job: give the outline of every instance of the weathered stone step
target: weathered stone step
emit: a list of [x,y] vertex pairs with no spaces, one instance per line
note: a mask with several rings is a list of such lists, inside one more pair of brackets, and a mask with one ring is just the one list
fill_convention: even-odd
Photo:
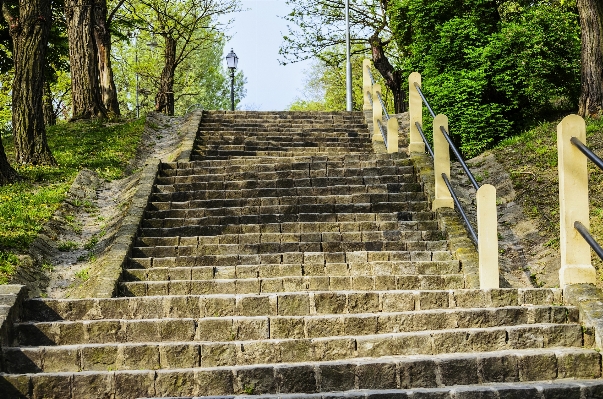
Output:
[[225,172],[224,168],[192,169],[181,170],[175,169],[167,169],[157,179],[157,184],[163,184],[184,183],[215,180],[220,181],[260,179],[261,180],[270,180],[288,178],[308,178],[373,176],[378,173],[380,176],[389,175],[399,175],[414,174],[412,166],[390,166],[378,168],[337,168],[319,169],[313,170],[308,168],[302,169],[294,169],[265,172],[252,170],[245,170]]
[[190,267],[152,267],[152,261],[146,264],[151,267],[137,269],[131,268],[123,270],[122,281],[157,281],[182,280],[232,279],[288,277],[301,276],[361,276],[427,274],[452,274],[460,272],[461,267],[459,261],[413,262],[374,262],[366,264],[351,264],[339,263],[322,265],[308,264],[246,265],[219,267],[208,266]]
[[[438,221],[432,220],[412,220],[413,214],[388,215],[387,219],[392,220],[384,220],[383,214],[378,214],[378,220],[369,220],[330,222],[315,221],[307,222],[288,222],[280,223],[225,225],[187,226],[168,228],[147,228],[141,227],[140,237],[169,237],[178,236],[182,237],[211,236],[226,234],[277,233],[302,232],[341,232],[360,231],[370,225],[377,225],[380,229],[408,231],[439,231]],[[362,215],[358,214],[355,219],[361,219]]]
[[201,185],[206,188],[200,188],[196,191],[190,191],[174,193],[153,193],[151,201],[170,201],[181,202],[193,200],[216,199],[229,199],[263,197],[324,196],[344,196],[358,194],[394,194],[412,192],[421,192],[421,185],[418,183],[395,183],[367,185],[341,185],[305,187],[279,187],[251,189],[226,190],[224,187],[224,182],[207,182]]
[[[163,184],[159,183],[154,186],[154,192],[196,191],[201,190],[252,190],[286,188],[305,188],[351,186],[364,186],[368,187],[381,186],[390,184],[411,185],[400,187],[413,187],[412,184],[417,184],[414,175],[386,175],[377,177],[368,176],[346,177],[285,178],[272,180],[262,179],[247,180],[215,179],[199,179],[199,181],[188,183],[171,183]],[[174,180],[174,178],[168,178],[168,180]]]
[[[562,289],[529,289],[457,290],[423,291],[416,290],[406,291],[311,292],[237,295],[233,294],[221,295],[135,297],[110,298],[106,299],[48,299],[38,298],[25,301],[23,305],[23,321],[41,321],[120,319],[149,319],[183,317],[254,316],[280,316],[284,315],[301,316],[320,314],[331,314],[386,313],[438,309],[488,308],[493,307],[558,306],[563,303]],[[569,311],[570,320],[575,321],[575,311]]]
[[[340,241],[322,241],[322,235],[318,233],[307,233],[303,235],[309,241],[297,242],[285,239],[281,242],[280,233],[271,236],[267,234],[263,237],[249,237],[245,242],[238,244],[223,244],[201,243],[197,245],[140,247],[133,247],[131,257],[136,258],[154,257],[159,258],[183,256],[275,254],[298,252],[302,253],[327,252],[334,252],[338,253],[364,251],[374,251],[409,252],[405,256],[401,253],[402,260],[447,260],[452,258],[447,251],[447,241],[351,241],[362,237],[355,237],[361,233],[342,233],[343,236],[351,239]],[[428,247],[432,250],[424,251]]]
[[[152,398],[153,399],[410,399],[414,398],[435,399],[516,398],[533,399],[552,398],[583,399],[596,399],[603,398],[603,380],[597,379],[574,380],[570,379],[561,379],[557,381],[525,382],[502,382],[476,385],[460,385],[444,388],[387,389],[365,389],[341,391],[335,391],[311,394],[278,394],[254,395],[220,396]],[[243,388],[243,392],[253,392],[254,388],[250,385]],[[331,389],[338,389],[334,385]]]
[[310,155],[319,156],[327,156],[334,154],[343,153],[346,148],[351,153],[355,153],[363,149],[356,146],[345,148],[341,146],[333,147],[321,147],[305,148],[302,150],[295,148],[286,148],[270,150],[260,150],[245,152],[247,151],[231,151],[211,150],[203,151],[200,153],[193,151],[190,158],[191,161],[216,158],[217,159],[229,159],[232,157],[255,157],[275,157],[285,157],[306,156]]
[[178,280],[164,281],[126,282],[119,283],[120,293],[125,296],[187,295],[226,294],[252,294],[286,292],[315,291],[383,290],[404,290],[415,289],[434,290],[461,289],[465,288],[465,278],[463,274],[443,274],[441,275],[358,276],[313,276],[249,279]]
[[351,238],[360,241],[442,241],[445,237],[445,233],[440,231],[415,231],[393,230],[379,230],[379,223],[366,223],[367,229],[360,230],[363,224],[356,224],[357,230],[340,232],[337,225],[337,231],[313,232],[305,232],[299,231],[306,226],[302,224],[286,227],[295,228],[295,232],[263,233],[225,234],[217,236],[173,237],[138,237],[135,243],[136,247],[168,246],[189,245],[195,246],[209,244],[241,244],[265,242],[306,242],[317,241],[321,242],[344,241]]
[[253,394],[317,393],[338,390],[367,389],[431,388],[505,381],[529,382],[576,378],[591,379],[601,377],[600,356],[596,351],[575,349],[544,349],[539,351],[529,350],[503,351],[474,354],[460,354],[441,356],[397,356],[373,359],[360,359],[332,362],[317,362],[313,364],[283,364],[254,367],[245,366],[208,368],[87,372],[71,373],[40,373],[36,374],[0,375],[1,388],[15,397],[36,398],[127,398],[220,395],[244,394],[253,386]]
[[219,170],[207,170],[189,169],[190,173],[185,175],[179,172],[178,175],[170,176],[160,176],[156,181],[157,184],[191,183],[205,181],[222,181],[255,180],[265,181],[281,179],[332,178],[336,177],[343,178],[373,177],[380,178],[384,176],[402,176],[407,175],[414,178],[414,168],[411,166],[388,166],[390,167],[370,168],[333,168],[314,170],[308,168],[292,170],[283,170],[268,172],[247,171],[231,172],[225,172],[220,168],[211,168]]
[[299,131],[299,129],[291,128],[293,129],[280,129],[278,134],[268,132],[264,133],[259,131],[255,134],[249,134],[237,135],[237,132],[230,129],[214,132],[208,132],[207,137],[198,137],[196,142],[195,149],[203,148],[208,149],[238,150],[246,148],[254,148],[269,149],[275,147],[297,147],[301,148],[310,147],[331,146],[329,145],[348,147],[356,146],[361,147],[368,145],[369,135],[365,134],[361,136],[357,133],[349,133],[333,129],[332,132],[327,129],[312,129],[315,131]]
[[419,192],[407,192],[405,193],[373,193],[355,194],[343,196],[339,195],[327,195],[319,197],[313,196],[288,196],[280,197],[236,198],[198,200],[179,202],[149,202],[148,211],[179,209],[188,209],[230,207],[265,206],[290,205],[319,204],[340,204],[396,202],[418,202],[425,201],[425,197],[423,193]]
[[257,159],[257,163],[252,163],[245,159],[227,161],[166,162],[161,164],[160,169],[161,173],[172,173],[185,175],[190,174],[197,174],[212,173],[220,174],[246,172],[262,173],[298,170],[325,171],[329,169],[339,169],[343,168],[366,169],[414,166],[409,158],[391,157],[378,159],[377,155],[373,158],[348,155],[347,157],[342,156],[325,158],[308,157],[293,159],[274,158],[266,159]]
[[[74,372],[113,369],[117,370],[173,368],[188,368],[330,361],[388,356],[435,355],[441,354],[565,347],[563,348],[580,348],[582,344],[581,326],[577,324],[539,324],[484,328],[461,329],[368,335],[357,333],[348,336],[341,334],[322,338],[302,339],[277,339],[266,336],[268,329],[266,320],[256,322],[242,323],[236,328],[205,319],[200,321],[199,329],[195,333],[193,320],[186,320],[173,330],[164,322],[158,329],[154,324],[141,322],[129,324],[143,324],[144,328],[130,327],[124,340],[112,331],[107,331],[108,342],[89,344],[84,336],[73,343],[61,336],[46,341],[45,346],[3,348],[4,372],[17,374],[43,372]],[[170,334],[160,335],[161,327],[170,329]],[[328,321],[313,326],[319,328],[328,325]],[[47,346],[57,344],[61,346]]]

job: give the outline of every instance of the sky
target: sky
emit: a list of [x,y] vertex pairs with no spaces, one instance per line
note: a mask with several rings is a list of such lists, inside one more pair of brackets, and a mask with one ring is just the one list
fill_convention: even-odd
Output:
[[307,61],[283,66],[278,63],[279,56],[278,52],[282,42],[282,35],[287,32],[287,22],[282,17],[288,13],[289,9],[284,0],[241,0],[243,8],[248,10],[226,17],[235,19],[228,33],[233,38],[226,44],[224,58],[232,47],[239,58],[238,70],[242,70],[247,79],[246,89],[248,94],[238,107],[244,110],[285,110],[298,97],[302,97],[305,79],[304,70],[308,69],[311,63]]

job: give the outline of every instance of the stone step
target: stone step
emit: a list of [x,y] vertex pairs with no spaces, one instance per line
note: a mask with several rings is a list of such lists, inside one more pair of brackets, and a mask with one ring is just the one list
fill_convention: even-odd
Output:
[[318,197],[314,196],[293,196],[271,197],[233,198],[226,198],[186,201],[182,202],[150,202],[147,211],[167,210],[200,209],[227,207],[271,206],[286,205],[325,204],[356,204],[395,202],[420,202],[425,201],[425,195],[421,192],[407,192],[405,193],[373,193],[355,194],[343,196],[339,195],[327,195]]
[[351,241],[359,238],[360,233],[341,233],[345,239],[341,241],[322,241],[322,233],[305,233],[303,237],[308,241],[294,242],[286,238],[281,242],[281,233],[247,237],[243,243],[237,244],[214,244],[205,242],[194,245],[143,247],[134,247],[131,254],[132,258],[143,258],[150,257],[161,258],[183,256],[230,255],[250,255],[296,253],[311,253],[322,252],[339,253],[372,251],[377,252],[399,252],[398,260],[414,260],[419,261],[446,260],[451,259],[451,255],[447,251],[448,241]]
[[405,154],[392,154],[397,156],[378,159],[377,155],[373,158],[354,155],[324,158],[310,157],[291,159],[276,158],[264,159],[257,159],[254,164],[245,159],[235,159],[228,161],[167,162],[160,165],[160,173],[173,172],[180,174],[217,174],[247,172],[254,172],[258,173],[294,170],[305,170],[316,171],[345,168],[366,169],[413,166],[412,160],[400,157]]
[[591,379],[601,377],[600,356],[596,351],[579,349],[543,349],[488,352],[472,354],[457,354],[442,356],[396,356],[372,359],[357,359],[332,362],[324,361],[311,364],[281,364],[250,367],[246,366],[201,368],[185,368],[154,370],[109,371],[0,375],[1,388],[15,397],[36,398],[127,398],[220,395],[244,394],[252,389],[254,394],[272,394],[329,392],[333,390],[423,388],[449,387],[482,383],[550,381],[574,378]]
[[[138,237],[135,242],[136,247],[170,246],[189,245],[195,246],[209,244],[241,244],[265,242],[309,242],[313,241],[324,242],[335,242],[344,241],[350,238],[359,239],[364,242],[371,241],[442,241],[445,237],[445,233],[440,231],[413,231],[391,230],[378,230],[379,225],[375,223],[367,223],[368,230],[346,231],[340,232],[337,225],[337,231],[317,232],[301,232],[303,224],[286,227],[297,230],[294,232],[227,234],[216,236],[174,237]],[[354,236],[345,235],[352,232]],[[358,229],[363,225],[357,224]]]
[[244,151],[236,151],[206,150],[198,152],[193,150],[190,159],[192,161],[216,158],[217,159],[229,159],[233,157],[257,157],[289,157],[315,155],[316,156],[327,156],[331,154],[336,154],[345,152],[355,153],[369,148],[358,148],[358,146],[354,146],[347,148],[340,146],[335,147],[327,146],[322,147],[309,147],[302,150],[297,148],[287,147],[280,148],[278,147],[270,150],[260,147],[256,150]]
[[335,263],[323,265],[318,264],[286,264],[264,265],[247,265],[216,267],[212,266],[182,267],[153,267],[153,260],[147,262],[137,258],[135,262],[130,263],[128,269],[124,269],[122,276],[123,281],[153,281],[186,280],[229,279],[239,278],[243,279],[250,278],[296,277],[307,276],[362,276],[398,275],[419,274],[453,274],[461,272],[461,264],[457,261],[419,262],[373,262],[365,264],[357,264]]
[[[186,320],[165,335],[158,334],[162,328],[172,328],[164,321],[158,329],[154,323],[128,323],[144,325],[135,327],[126,324],[125,338],[110,330],[102,335],[109,338],[115,337],[113,342],[91,344],[83,337],[72,343],[70,338],[59,336],[48,340],[44,346],[3,348],[4,372],[16,374],[46,372],[68,372],[141,369],[152,370],[163,368],[189,368],[291,363],[308,363],[388,356],[432,355],[456,353],[471,353],[502,350],[516,350],[548,348],[582,348],[582,330],[579,324],[539,324],[504,327],[461,329],[373,335],[343,335],[309,339],[275,339],[266,337],[267,327],[266,322],[242,323],[235,329],[205,319],[200,321],[199,329],[194,332],[194,320]],[[313,327],[318,328],[328,325],[321,323]],[[37,336],[33,342],[40,342]],[[26,340],[20,344],[27,346]]]
[[274,132],[266,132],[258,128],[255,133],[243,132],[227,128],[207,131],[198,136],[194,147],[200,147],[231,150],[249,147],[259,147],[263,148],[278,147],[314,147],[331,145],[357,146],[362,147],[367,145],[369,135],[337,129],[320,128],[306,129],[302,130],[298,128],[279,128],[278,133]]
[[178,182],[183,183],[206,180],[225,180],[258,179],[262,180],[286,178],[306,178],[329,177],[341,177],[397,175],[414,174],[413,166],[385,166],[383,167],[361,168],[351,168],[333,167],[318,169],[303,168],[297,169],[289,169],[281,168],[275,171],[258,171],[249,167],[250,170],[232,170],[226,171],[225,168],[221,168],[169,169],[164,169],[156,181],[160,184],[169,184]]
[[367,185],[363,184],[357,185],[333,185],[298,187],[278,187],[251,189],[246,189],[226,190],[224,182],[205,182],[198,185],[197,191],[189,191],[174,193],[153,193],[151,201],[171,201],[180,202],[192,200],[215,199],[229,199],[263,197],[326,196],[345,196],[359,194],[395,194],[413,192],[422,192],[421,184],[415,182],[407,183],[392,183]]
[[[535,288],[509,289],[484,290],[474,289],[430,291],[355,291],[310,292],[238,295],[234,294],[221,295],[130,297],[99,299],[32,299],[24,302],[22,321],[41,321],[121,319],[127,320],[183,317],[262,316],[304,316],[320,314],[331,314],[386,313],[437,309],[456,310],[467,308],[514,307],[543,306],[560,306],[563,302],[562,289]],[[571,310],[568,317],[575,321],[575,311]]]
[[411,289],[434,290],[459,289],[465,288],[465,276],[461,274],[443,274],[439,275],[359,276],[316,276],[246,279],[181,280],[134,282],[119,282],[120,295],[129,296],[183,295],[232,294],[250,294],[311,291],[344,291],[367,290],[407,290]]
[[[157,178],[156,183],[160,185],[182,183],[192,183],[204,181],[226,181],[253,180],[266,181],[280,179],[332,178],[352,178],[365,177],[382,178],[385,176],[409,176],[414,178],[414,170],[412,166],[389,166],[391,167],[369,168],[362,169],[360,168],[334,168],[311,170],[309,168],[293,170],[282,170],[270,172],[245,171],[233,172],[225,172],[220,168],[211,168],[215,170],[207,170],[189,169],[189,171],[198,173],[190,173],[185,175],[179,174],[171,177],[161,176]],[[223,173],[218,173],[217,169]]]
[[[414,175],[388,175],[376,177],[370,176],[346,177],[285,178],[270,180],[252,179],[248,180],[220,179],[219,177],[215,179],[198,179],[198,181],[190,183],[177,183],[168,182],[165,184],[158,182],[154,187],[155,192],[197,191],[202,190],[252,190],[286,188],[322,188],[326,187],[353,186],[359,187],[363,186],[368,188],[379,187],[390,184],[394,185],[399,184],[401,188],[416,187],[412,184],[417,184]],[[173,178],[167,178],[167,180],[176,180]],[[366,188],[363,192],[368,192]]]
[[[349,220],[329,222],[314,221],[315,217],[309,222],[292,222],[257,224],[244,224],[192,226],[185,226],[169,228],[145,228],[141,226],[139,237],[169,237],[178,236],[182,237],[211,236],[223,234],[281,233],[299,232],[342,232],[359,231],[367,226],[378,226],[383,229],[392,230],[397,228],[402,231],[440,231],[436,220],[412,220],[413,214],[389,215],[385,218],[383,214],[373,215],[379,220],[357,220],[365,217],[361,214],[356,214],[353,219],[348,213]],[[248,217],[242,220],[250,220]],[[338,218],[343,219],[339,214]]]
[[[560,379],[556,381],[524,382],[502,382],[479,385],[458,385],[453,387],[437,388],[391,389],[364,389],[307,394],[275,394],[253,395],[255,385],[251,384],[243,388],[242,392],[253,393],[233,396],[173,397],[155,398],[151,399],[410,399],[414,398],[435,399],[443,399],[508,398],[543,399],[541,398],[594,399],[603,398],[603,379],[593,379],[577,380],[571,379]],[[331,389],[339,389],[335,385]]]

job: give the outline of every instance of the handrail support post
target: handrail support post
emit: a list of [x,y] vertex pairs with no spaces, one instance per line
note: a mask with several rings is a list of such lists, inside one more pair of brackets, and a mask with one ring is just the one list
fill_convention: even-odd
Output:
[[485,184],[478,189],[476,194],[477,212],[478,248],[480,289],[495,289],[499,288],[498,242],[496,196],[496,188],[489,184]]
[[378,83],[373,86],[372,96],[373,94],[373,134],[372,141],[382,142],[384,141],[379,127],[379,123],[382,123],[383,115],[382,109],[381,105],[377,99],[378,98],[377,93],[381,93],[381,87]]
[[372,110],[372,107],[370,103],[369,96],[373,94],[372,83],[369,74],[369,69],[371,66],[371,61],[368,59],[363,59],[363,100],[364,98],[363,110],[368,111]]
[[454,208],[454,201],[446,185],[442,175],[450,176],[450,152],[448,143],[440,129],[440,125],[448,129],[448,119],[446,115],[441,114],[436,116],[433,123],[434,159],[435,189],[435,197],[432,206],[433,211],[443,207]]
[[559,272],[560,288],[572,284],[596,284],[596,272],[591,262],[591,248],[574,227],[576,221],[580,222],[589,230],[588,170],[587,165],[587,159],[576,146],[571,143],[571,138],[575,137],[586,144],[586,125],[584,119],[577,115],[570,115],[562,120],[557,129],[559,188],[560,220],[560,241],[561,267]]
[[399,145],[398,141],[399,137],[399,124],[397,118],[391,117],[387,122],[387,153],[395,153],[399,152]]
[[425,145],[416,125],[416,121],[423,127],[422,119],[423,107],[423,102],[415,86],[415,83],[421,85],[422,78],[420,73],[416,72],[412,72],[408,78],[409,84],[409,114],[410,130],[409,145],[408,149],[409,153],[425,153]]

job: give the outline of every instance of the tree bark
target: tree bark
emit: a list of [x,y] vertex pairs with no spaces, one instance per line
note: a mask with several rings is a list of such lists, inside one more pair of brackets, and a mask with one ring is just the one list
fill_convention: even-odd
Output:
[[[18,0],[18,8],[10,7],[12,4],[3,3],[3,14],[8,24],[13,43],[14,78],[12,89],[12,119],[16,161],[21,164],[44,165],[54,165],[56,162],[47,144],[43,108],[43,94],[45,79],[44,68],[52,15],[49,1],[41,0]],[[15,0],[13,6],[17,5]]]
[[107,0],[94,0],[94,37],[96,46],[98,50],[98,59],[99,83],[102,101],[109,115],[120,115],[120,112],[116,88],[111,63],[111,35],[109,29],[107,17]]
[[403,89],[403,81],[401,72],[395,69],[389,61],[385,54],[384,47],[382,40],[379,38],[378,33],[376,33],[368,39],[371,46],[373,63],[375,67],[380,73],[384,79],[387,86],[391,91],[393,95],[395,113],[401,113],[406,111],[405,95]]
[[49,81],[45,81],[44,87],[43,100],[43,110],[45,125],[48,126],[52,126],[56,125],[57,117],[54,108],[52,100],[52,94]]
[[579,101],[579,114],[584,117],[600,115],[603,109],[603,5],[600,0],[578,0],[577,5],[580,17],[581,35],[581,93]]
[[72,88],[72,101],[73,105],[72,120],[96,118],[103,118],[108,115],[100,93],[98,63],[98,54],[93,32],[94,22],[94,0],[65,0],[65,10],[69,45]]
[[5,153],[3,145],[0,139],[0,185],[4,185],[19,180],[19,177],[17,173],[12,167],[8,161],[7,157]]
[[161,112],[170,115],[174,115],[175,110],[174,91],[174,77],[176,65],[176,57],[177,41],[169,35],[165,35],[165,46],[164,59],[165,63],[160,80],[159,90],[156,96],[156,104],[155,106],[156,112]]

